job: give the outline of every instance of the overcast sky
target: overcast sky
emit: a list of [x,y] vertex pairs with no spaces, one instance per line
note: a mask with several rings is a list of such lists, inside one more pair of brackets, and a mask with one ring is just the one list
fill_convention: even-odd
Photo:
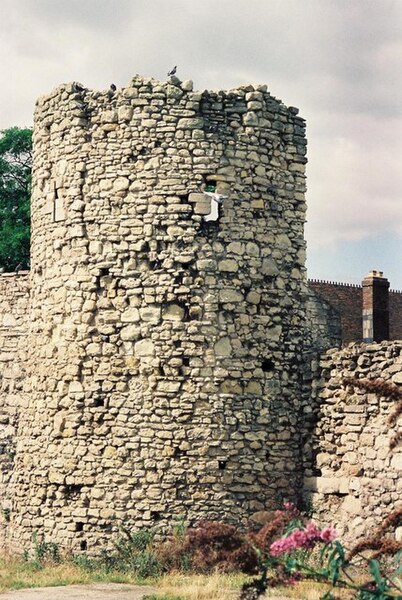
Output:
[[31,125],[35,99],[61,83],[76,80],[91,88],[108,88],[111,82],[123,87],[136,73],[164,79],[168,70],[177,63],[179,78],[194,80],[195,88],[231,88],[244,83],[266,83],[271,93],[288,105],[299,106],[301,115],[307,120],[308,150],[308,222],[306,226],[309,277],[358,283],[370,269],[382,269],[391,281],[391,287],[402,289],[402,0],[0,0],[0,78],[2,82],[0,101],[0,129],[15,125]]

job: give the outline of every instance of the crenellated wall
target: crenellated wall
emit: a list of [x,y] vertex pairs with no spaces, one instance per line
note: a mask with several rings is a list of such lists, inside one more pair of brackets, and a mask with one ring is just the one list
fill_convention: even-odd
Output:
[[[315,295],[314,306],[314,314],[317,310],[321,315],[321,322],[326,312],[328,317],[327,324],[328,332],[332,332],[336,322],[340,318],[341,336],[341,343],[345,345],[352,342],[363,341],[362,315],[363,311],[363,286],[329,281],[310,279],[308,281],[309,297]],[[402,339],[402,291],[389,290],[389,340],[395,340]],[[328,305],[332,306],[332,314],[328,313]],[[321,309],[319,300],[323,301]],[[338,313],[338,317],[334,317],[334,313]]]

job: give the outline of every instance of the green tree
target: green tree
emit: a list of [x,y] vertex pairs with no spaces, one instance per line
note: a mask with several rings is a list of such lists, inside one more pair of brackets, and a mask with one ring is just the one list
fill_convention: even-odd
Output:
[[32,166],[32,129],[13,127],[0,132],[0,269],[10,272],[11,270],[29,268],[30,212],[31,170]]

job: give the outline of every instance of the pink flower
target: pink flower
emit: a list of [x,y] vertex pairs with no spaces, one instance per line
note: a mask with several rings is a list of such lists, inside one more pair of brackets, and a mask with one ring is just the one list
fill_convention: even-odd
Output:
[[328,543],[336,539],[337,535],[336,530],[332,527],[328,527],[324,529],[323,529],[320,534],[320,538],[324,543]]
[[334,540],[336,536],[336,532],[334,528],[330,527],[320,530],[313,522],[308,523],[304,529],[298,529],[291,532],[287,537],[281,538],[272,543],[270,547],[270,554],[273,556],[279,556],[283,554],[288,553],[292,550],[299,549],[310,549],[314,547],[317,542],[321,542],[328,543]]

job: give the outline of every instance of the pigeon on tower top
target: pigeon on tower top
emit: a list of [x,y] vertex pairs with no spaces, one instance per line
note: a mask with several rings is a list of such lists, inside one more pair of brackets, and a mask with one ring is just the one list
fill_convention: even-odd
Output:
[[110,86],[110,90],[113,92],[115,92],[117,89],[116,85],[113,82]]
[[167,74],[167,76],[172,76],[176,74],[177,69],[177,65],[173,67],[174,68],[170,70]]

